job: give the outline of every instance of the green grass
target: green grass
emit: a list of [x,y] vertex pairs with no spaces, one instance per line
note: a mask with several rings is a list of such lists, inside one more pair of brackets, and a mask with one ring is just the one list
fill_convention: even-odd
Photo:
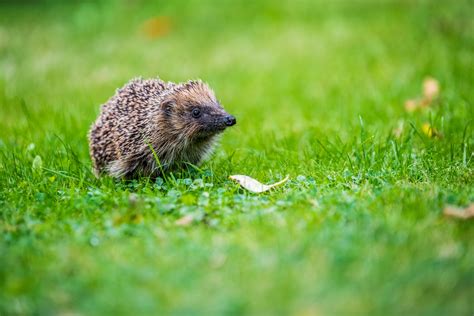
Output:
[[[472,1],[300,1],[292,2],[196,1],[167,2],[153,6],[141,1],[31,5],[2,4],[0,14],[0,315],[213,314],[370,315],[471,315],[474,311],[474,222],[443,217],[442,210],[446,204],[465,206],[474,200],[474,88],[474,30]],[[212,159],[202,165],[202,171],[187,171],[156,182],[145,179],[127,182],[92,176],[86,134],[102,103],[133,76],[157,77],[173,81],[201,78],[210,84],[228,111],[236,116],[239,123],[225,134]],[[409,114],[404,109],[404,102],[421,94],[421,83],[426,76],[433,76],[441,83],[440,99],[429,109]],[[274,182],[289,174],[292,179],[280,189],[261,195],[248,194],[226,178],[233,174],[246,174],[265,182]],[[172,27],[167,35],[151,39],[143,33],[142,22],[156,16],[168,16]],[[423,123],[431,123],[444,137],[430,138],[421,131]],[[178,227],[175,221],[188,213],[196,219],[189,227]],[[403,123],[402,137],[395,137],[392,131]]]

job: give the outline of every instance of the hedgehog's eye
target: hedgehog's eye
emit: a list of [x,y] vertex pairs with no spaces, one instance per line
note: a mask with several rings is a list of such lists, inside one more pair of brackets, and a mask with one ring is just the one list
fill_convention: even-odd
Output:
[[192,112],[192,116],[195,118],[199,118],[201,116],[201,112],[199,108],[193,108]]

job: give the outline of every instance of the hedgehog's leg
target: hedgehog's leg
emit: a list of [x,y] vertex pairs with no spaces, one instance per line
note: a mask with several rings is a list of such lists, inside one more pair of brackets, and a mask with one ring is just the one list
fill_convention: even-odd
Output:
[[130,174],[131,169],[130,166],[129,162],[125,159],[120,159],[112,161],[107,165],[106,169],[110,176],[114,177],[115,178],[121,178],[125,177]]
[[92,160],[92,170],[94,175],[98,178],[102,175],[108,170],[106,169],[107,163],[107,157],[105,157],[96,151],[99,149],[94,149],[96,150],[95,152],[91,154]]
[[125,156],[123,156],[115,160],[109,162],[106,167],[107,172],[113,177],[118,178],[122,178],[131,179],[137,176],[141,171],[141,165],[144,161],[143,157],[143,153],[138,154],[132,154]]

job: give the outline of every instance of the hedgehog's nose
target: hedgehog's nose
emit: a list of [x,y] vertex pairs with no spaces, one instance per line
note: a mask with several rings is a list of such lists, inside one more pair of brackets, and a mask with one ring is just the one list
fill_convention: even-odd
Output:
[[229,115],[227,116],[226,116],[224,120],[225,120],[225,124],[228,126],[232,126],[236,124],[236,118],[234,116],[230,115]]

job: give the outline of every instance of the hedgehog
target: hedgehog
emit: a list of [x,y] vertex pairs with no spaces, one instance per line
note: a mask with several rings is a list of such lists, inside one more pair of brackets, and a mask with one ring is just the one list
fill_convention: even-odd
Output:
[[236,124],[236,118],[226,112],[215,96],[213,90],[205,83],[200,80],[193,80],[182,83],[165,82],[159,79],[147,79],[137,78],[131,80],[103,105],[99,116],[91,128],[89,134],[90,151],[94,172],[97,177],[107,174],[115,178],[136,178],[141,176],[156,177],[168,172],[182,169],[190,165],[200,165],[211,153],[220,134],[227,128]]

